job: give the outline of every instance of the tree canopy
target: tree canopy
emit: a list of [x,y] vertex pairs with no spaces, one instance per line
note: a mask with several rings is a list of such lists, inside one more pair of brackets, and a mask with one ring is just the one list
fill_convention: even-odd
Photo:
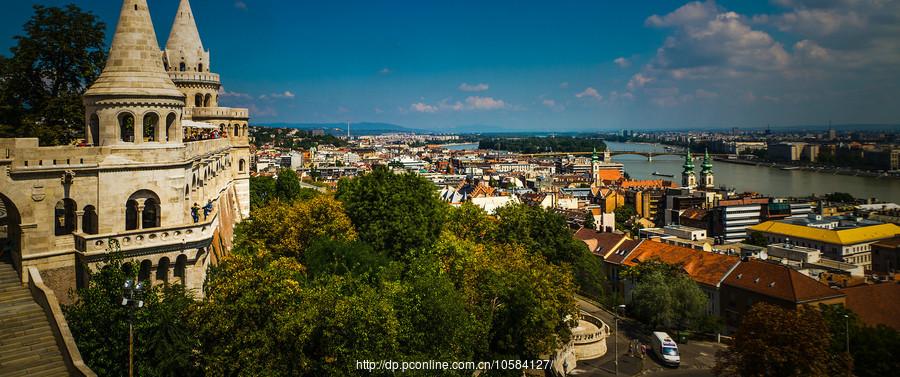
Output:
[[718,353],[714,373],[719,376],[824,376],[847,375],[847,365],[837,355],[830,352],[832,336],[822,315],[818,310],[808,307],[802,307],[796,310],[786,309],[762,302],[758,302],[744,315],[734,338],[734,343],[729,348]]
[[707,303],[707,297],[680,266],[666,264],[652,259],[627,269],[622,275],[635,281],[632,302],[630,309],[638,319],[654,328],[671,329],[698,329],[701,324],[705,322]]
[[54,145],[67,144],[82,136],[85,122],[82,96],[87,87],[99,76],[106,58],[104,39],[105,24],[94,14],[83,11],[75,5],[68,5],[62,8],[34,5],[34,15],[23,26],[24,35],[15,36],[16,45],[11,48],[12,57],[0,59],[0,137],[37,137],[42,145]]

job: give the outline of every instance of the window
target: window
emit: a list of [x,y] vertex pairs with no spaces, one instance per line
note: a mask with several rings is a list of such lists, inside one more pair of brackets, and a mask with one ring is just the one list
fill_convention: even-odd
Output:
[[134,142],[134,129],[135,121],[134,116],[129,113],[124,113],[119,115],[120,136],[120,140],[124,142]]
[[198,93],[198,94],[195,95],[195,107],[203,107],[203,95]]
[[157,133],[159,122],[159,116],[155,113],[150,113],[144,114],[143,125],[143,140],[146,142],[152,142],[157,141]]
[[87,234],[98,234],[98,217],[96,209],[93,205],[89,205],[84,208],[84,212],[82,222],[82,231]]
[[175,113],[170,113],[167,117],[166,121],[166,125],[165,140],[162,141],[176,140],[176,129],[175,125],[176,117]]
[[181,62],[179,66],[179,71],[184,72],[186,70],[186,66],[184,62]]
[[199,63],[198,66],[198,72],[203,72],[203,68],[204,68],[202,63]]
[[77,206],[74,200],[66,198],[57,202],[54,211],[55,235],[59,236],[73,233],[75,229],[77,220],[75,213]]
[[244,172],[245,166],[245,162],[242,158],[239,162],[239,170],[240,172]]
[[96,113],[91,115],[90,120],[89,126],[90,136],[90,140],[91,144],[98,147],[100,143],[99,138],[100,134],[99,127],[99,118]]

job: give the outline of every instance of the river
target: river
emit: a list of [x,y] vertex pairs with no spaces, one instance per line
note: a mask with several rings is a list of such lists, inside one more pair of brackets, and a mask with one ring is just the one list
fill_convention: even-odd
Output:
[[[799,197],[811,194],[823,194],[833,192],[847,192],[855,197],[864,198],[874,197],[884,201],[900,203],[900,179],[861,177],[849,176],[799,170],[786,171],[775,168],[736,164],[714,161],[715,185],[733,187],[739,192],[750,191],[778,197],[794,196]],[[614,161],[622,163],[627,173],[634,179],[667,179],[679,182],[684,157],[672,156],[654,156],[652,163],[642,156],[632,155],[614,156]],[[657,144],[607,142],[607,147],[613,151],[664,152],[664,146]],[[654,172],[674,175],[674,178],[653,176]],[[699,174],[701,159],[696,159],[695,170]]]

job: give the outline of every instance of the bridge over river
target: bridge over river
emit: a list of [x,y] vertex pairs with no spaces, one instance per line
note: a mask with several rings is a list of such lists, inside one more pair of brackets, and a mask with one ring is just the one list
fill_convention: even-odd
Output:
[[[684,156],[684,151],[666,151],[662,152],[640,151],[610,151],[611,156],[630,155],[644,156],[648,161],[652,161],[653,157],[664,156]],[[521,156],[530,157],[546,157],[565,156],[572,155],[576,156],[585,155],[592,155],[594,151],[589,151],[587,152],[552,152],[528,154],[521,154]],[[710,154],[710,156],[715,157],[727,158],[734,155],[726,154]],[[703,155],[698,154],[693,157],[699,157]]]

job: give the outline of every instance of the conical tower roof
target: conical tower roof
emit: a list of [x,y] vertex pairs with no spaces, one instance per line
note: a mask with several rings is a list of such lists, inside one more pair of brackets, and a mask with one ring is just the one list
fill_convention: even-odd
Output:
[[690,150],[688,150],[686,155],[685,156],[685,161],[683,165],[683,173],[693,173],[694,167],[692,154],[691,154]]
[[169,37],[166,44],[166,50],[175,51],[180,51],[183,53],[203,52],[204,50],[200,36],[192,11],[189,0],[181,0]]
[[98,80],[86,91],[85,96],[102,96],[133,95],[183,98],[184,94],[178,90],[165,71],[162,58],[146,0],[124,0],[106,65]]
[[710,156],[708,152],[708,150],[706,150],[704,160],[702,165],[701,165],[703,174],[704,173],[711,173],[713,167]]

